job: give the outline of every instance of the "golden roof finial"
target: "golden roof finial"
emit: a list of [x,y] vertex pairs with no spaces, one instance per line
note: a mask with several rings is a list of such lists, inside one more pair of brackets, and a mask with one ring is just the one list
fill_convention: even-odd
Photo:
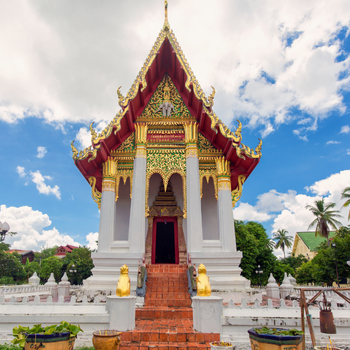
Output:
[[163,27],[164,32],[165,31],[169,31],[170,29],[170,25],[168,21],[168,1],[166,0],[164,1],[165,13],[165,19]]

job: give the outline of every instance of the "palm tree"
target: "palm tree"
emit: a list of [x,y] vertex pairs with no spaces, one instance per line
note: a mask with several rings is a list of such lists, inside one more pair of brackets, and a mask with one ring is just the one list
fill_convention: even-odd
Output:
[[292,245],[292,236],[287,236],[288,231],[287,231],[284,229],[278,229],[277,232],[274,233],[273,240],[277,241],[275,247],[276,249],[281,248],[284,254],[284,260],[285,258],[285,247],[290,248]]
[[335,207],[335,203],[324,203],[324,198],[315,201],[315,206],[309,205],[306,206],[306,209],[308,209],[317,217],[311,223],[308,228],[309,229],[316,226],[315,237],[319,235],[326,238],[329,246],[330,246],[329,233],[330,232],[329,225],[335,230],[337,230],[337,226],[341,226],[342,224],[336,220],[337,217],[341,217],[338,210],[330,210]]
[[[346,187],[343,191],[341,197],[341,199],[347,199],[345,203],[344,203],[342,207],[346,207],[350,206],[350,187]],[[348,220],[350,220],[350,209],[349,211]]]

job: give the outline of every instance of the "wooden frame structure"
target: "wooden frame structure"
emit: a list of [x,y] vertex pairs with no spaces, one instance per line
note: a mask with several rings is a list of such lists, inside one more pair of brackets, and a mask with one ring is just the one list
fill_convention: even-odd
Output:
[[[313,347],[316,347],[316,342],[313,328],[311,320],[311,316],[309,312],[308,306],[314,302],[324,291],[333,291],[347,302],[350,304],[350,299],[339,292],[339,290],[344,291],[350,290],[350,288],[333,288],[329,289],[329,288],[316,287],[314,288],[300,288],[300,296],[301,318],[301,327],[304,334],[302,346],[302,350],[305,350],[305,329],[304,310],[309,330]],[[308,301],[306,301],[305,291],[316,291],[317,293]]]

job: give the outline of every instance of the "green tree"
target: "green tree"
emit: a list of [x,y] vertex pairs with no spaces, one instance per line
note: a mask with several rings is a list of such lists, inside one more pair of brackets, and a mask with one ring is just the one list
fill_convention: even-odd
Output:
[[319,265],[312,260],[303,264],[297,269],[296,274],[296,282],[299,284],[318,283],[322,282],[322,278],[320,273],[320,269]]
[[338,210],[330,210],[335,207],[335,203],[324,203],[324,198],[315,201],[315,206],[307,205],[306,208],[310,210],[316,217],[311,223],[308,228],[309,229],[315,226],[316,228],[315,232],[315,236],[319,235],[326,238],[329,246],[330,246],[329,233],[330,229],[329,228],[330,225],[334,230],[337,230],[337,226],[341,226],[340,222],[335,219],[341,216]]
[[49,257],[55,256],[57,248],[57,246],[52,247],[42,248],[40,252],[34,254],[34,260],[38,262],[40,264],[41,261]]
[[301,254],[297,257],[291,255],[286,258],[283,259],[282,262],[283,263],[291,267],[294,271],[302,265],[302,264],[307,262],[308,261],[305,257],[305,256]]
[[[92,274],[91,270],[94,266],[91,257],[91,250],[86,247],[80,247],[75,249],[70,253],[67,254],[63,260],[62,271],[67,273],[69,280],[72,284],[82,284],[84,279],[89,278]],[[76,273],[70,273],[71,268],[74,263]]]
[[273,238],[276,242],[275,249],[281,248],[284,254],[284,260],[285,258],[285,247],[290,248],[292,245],[292,241],[293,237],[291,236],[287,236],[288,231],[287,231],[284,229],[279,229],[273,234]]
[[51,273],[54,273],[55,281],[58,283],[60,281],[63,274],[61,270],[62,266],[63,265],[62,260],[55,256],[51,256],[41,261],[41,271],[40,275],[41,281],[42,283],[46,283]]
[[341,226],[336,232],[336,236],[340,238],[344,238],[348,235],[350,235],[350,226],[346,227],[347,226]]
[[283,263],[283,261],[276,259],[272,272],[274,277],[275,278],[277,283],[282,284],[284,277],[284,273],[290,274],[294,276],[295,272],[292,267],[287,264]]
[[29,278],[36,272],[38,276],[40,276],[41,268],[38,262],[34,260],[31,262],[30,263],[28,258],[27,261],[25,265],[24,266],[25,271],[27,278]]
[[335,282],[337,282],[336,263],[338,271],[339,281],[346,280],[350,275],[350,268],[346,263],[350,255],[350,235],[348,233],[342,237],[336,235],[332,240],[332,244],[335,243],[335,248],[328,246],[325,242],[321,243],[317,249],[318,253],[312,260],[306,263],[302,264],[300,268],[298,268],[296,273],[297,283],[308,283],[312,282],[317,283],[325,283],[330,286]]
[[0,251],[6,251],[10,250],[10,244],[7,244],[3,242],[0,242]]
[[242,269],[242,275],[248,279],[254,284],[259,284],[259,276],[256,272],[258,265],[260,265],[263,272],[261,275],[261,282],[264,286],[266,284],[270,274],[273,270],[277,260],[273,253],[273,251],[270,247],[270,240],[267,235],[265,228],[260,224],[256,222],[251,222],[235,221],[235,226],[237,249],[243,252],[243,257],[240,266]]
[[[346,207],[350,206],[350,187],[346,187],[343,191],[341,195],[341,199],[346,199],[346,200],[342,207]],[[349,209],[348,220],[350,220],[350,211]]]
[[24,281],[26,276],[25,271],[21,262],[21,257],[17,252],[11,253],[6,253],[2,250],[0,250],[0,274],[1,278],[10,281],[10,277],[15,283],[20,283]]

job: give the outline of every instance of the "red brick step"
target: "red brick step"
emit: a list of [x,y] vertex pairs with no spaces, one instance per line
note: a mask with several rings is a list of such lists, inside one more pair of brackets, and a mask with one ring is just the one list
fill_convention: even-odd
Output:
[[122,333],[122,339],[119,350],[208,350],[211,342],[220,340],[220,333],[204,333],[193,331],[193,311],[191,307],[191,298],[188,292],[187,277],[187,265],[163,264],[157,265],[147,265],[148,280],[146,286],[145,307],[136,310],[136,326],[134,330]]

